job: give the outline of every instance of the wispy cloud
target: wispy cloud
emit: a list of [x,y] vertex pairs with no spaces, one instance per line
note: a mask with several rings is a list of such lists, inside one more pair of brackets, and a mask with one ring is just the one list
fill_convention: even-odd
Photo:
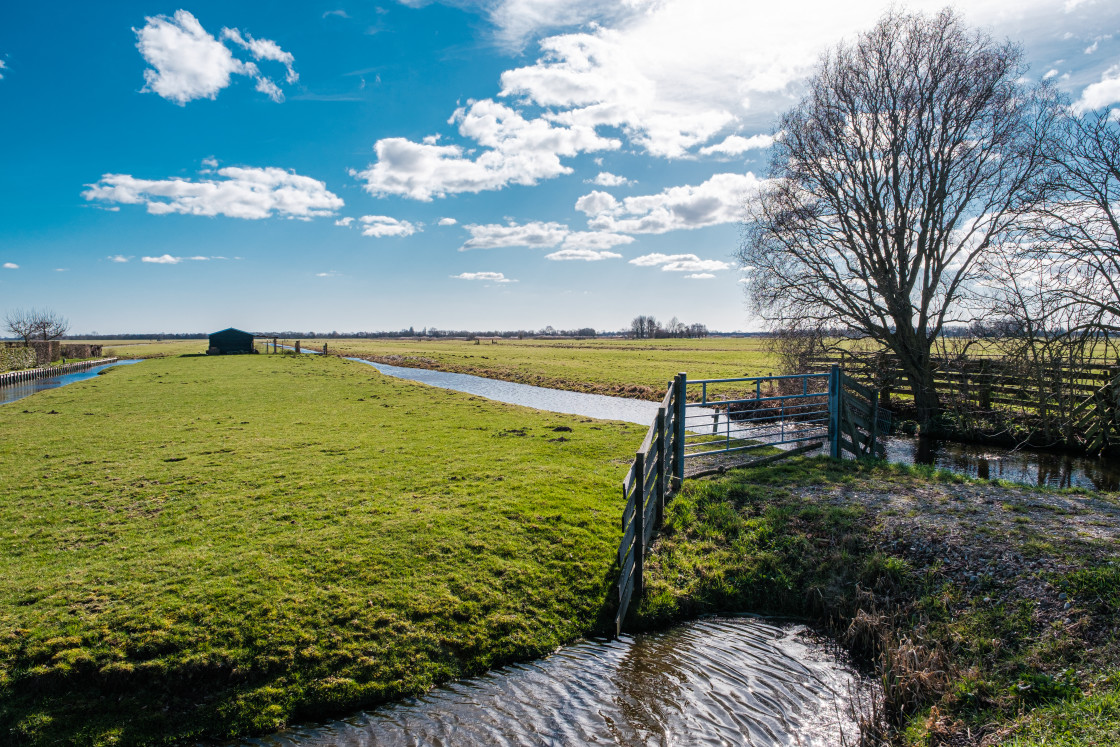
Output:
[[19,265],[15,263],[11,262],[6,262],[1,266],[5,269],[11,269],[9,270],[19,269]]
[[591,249],[563,249],[546,255],[545,259],[556,261],[597,261],[614,258],[621,258],[622,255],[611,251],[599,251]]
[[112,255],[107,258],[112,262],[117,263],[127,263],[131,258],[130,256],[126,256],[119,254],[115,255]]
[[458,275],[450,276],[455,279],[478,281],[485,281],[497,283],[504,283],[519,282],[514,279],[506,278],[502,272],[465,272]]

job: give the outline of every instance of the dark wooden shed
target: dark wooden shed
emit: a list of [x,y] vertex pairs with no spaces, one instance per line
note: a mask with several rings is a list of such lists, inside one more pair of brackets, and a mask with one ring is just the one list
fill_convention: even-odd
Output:
[[228,328],[209,335],[209,345],[208,354],[224,354],[251,353],[255,352],[254,345],[254,335],[234,328]]

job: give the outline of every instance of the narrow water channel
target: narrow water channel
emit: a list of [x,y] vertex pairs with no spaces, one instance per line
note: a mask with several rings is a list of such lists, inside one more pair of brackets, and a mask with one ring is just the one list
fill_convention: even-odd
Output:
[[[1001,479],[1029,484],[1057,487],[1078,487],[1102,490],[1120,490],[1120,466],[1115,460],[1031,450],[895,436],[886,439],[888,461],[907,464],[927,464],[983,479]],[[656,415],[658,404],[640,400],[557,390],[467,375],[432,370],[400,367],[351,358],[355,361],[372,366],[383,374],[468,393],[503,402],[545,410],[648,425]],[[750,438],[752,426],[749,421],[733,421],[729,433],[731,438]],[[721,434],[727,429],[726,414],[711,410],[712,428]],[[706,411],[690,409],[690,418]]]
[[237,744],[262,746],[471,745],[732,745],[821,747],[856,743],[857,728],[850,707],[853,695],[863,686],[856,671],[839,659],[835,649],[802,625],[742,616],[700,619],[665,632],[579,642],[536,662],[499,668],[484,675],[437,688],[427,694],[342,719]]
[[84,371],[32,380],[4,386],[0,386],[0,405],[11,403],[45,390],[57,388],[95,377],[102,371],[115,366],[132,364],[140,362],[137,358],[136,360],[122,360],[89,369]]

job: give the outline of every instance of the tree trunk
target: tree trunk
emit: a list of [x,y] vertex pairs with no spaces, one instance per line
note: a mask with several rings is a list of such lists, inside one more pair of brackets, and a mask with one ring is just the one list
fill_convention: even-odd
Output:
[[929,425],[941,412],[939,395],[935,384],[930,351],[905,349],[898,351],[902,368],[909,382],[916,412],[916,419],[923,428]]

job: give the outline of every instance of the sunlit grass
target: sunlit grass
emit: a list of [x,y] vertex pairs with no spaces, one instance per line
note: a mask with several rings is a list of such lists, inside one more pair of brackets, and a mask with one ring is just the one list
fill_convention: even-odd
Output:
[[369,367],[332,358],[257,355],[154,359],[0,408],[0,458],[6,470],[0,498],[0,732],[17,743],[148,744],[269,730],[295,719],[334,714],[410,693],[508,661],[538,656],[602,623],[621,516],[618,485],[642,431],[639,427],[534,411],[382,377]]

